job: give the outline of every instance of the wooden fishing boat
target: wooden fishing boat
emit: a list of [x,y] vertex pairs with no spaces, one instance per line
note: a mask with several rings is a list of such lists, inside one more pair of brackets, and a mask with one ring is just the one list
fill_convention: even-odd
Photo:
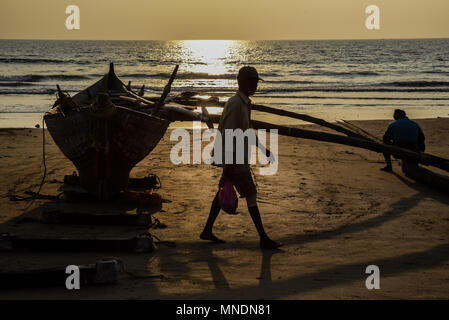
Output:
[[114,73],[113,65],[111,64],[109,73],[93,85],[77,94],[71,98],[59,89],[58,100],[50,111],[45,114],[44,119],[49,132],[56,144],[68,159],[70,159],[78,170],[81,186],[99,199],[105,200],[110,199],[127,187],[131,169],[154,149],[167,130],[171,120],[164,119],[155,115],[141,112],[112,103],[110,97],[127,94],[123,84]]

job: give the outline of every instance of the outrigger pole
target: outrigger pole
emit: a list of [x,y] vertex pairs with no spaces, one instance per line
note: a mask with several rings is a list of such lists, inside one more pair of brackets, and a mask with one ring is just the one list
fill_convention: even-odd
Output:
[[430,165],[449,172],[449,160],[425,153],[416,152],[395,146],[384,144],[369,140],[355,137],[349,137],[328,133],[289,127],[283,126],[255,120],[252,120],[253,127],[256,129],[264,129],[268,130],[273,129],[278,129],[278,134],[287,136],[335,143],[369,150],[380,153],[389,153],[395,156],[412,160],[423,164],[424,165]]
[[[334,134],[304,129],[295,128],[273,124],[256,120],[252,120],[253,129],[277,129],[279,134],[281,135],[334,143],[360,148],[380,153],[389,153],[396,157],[409,159],[428,166],[433,166],[449,172],[449,160],[447,159],[432,155],[427,153],[415,152],[411,150],[377,142],[373,140],[353,132],[350,136],[345,136]],[[345,132],[349,130],[327,122],[321,119],[310,117],[309,121],[335,130],[341,132]],[[295,114],[294,118],[303,120],[309,117],[291,112],[275,109],[279,115],[284,115],[290,117]],[[214,123],[219,123],[219,116],[209,115],[209,120]],[[258,105],[259,110],[270,110],[270,114],[273,108]],[[198,120],[198,118],[194,119],[191,120]]]
[[177,72],[179,68],[179,65],[176,65],[167,84],[164,88],[163,92],[154,109],[152,113],[152,115],[154,115],[158,112],[160,107],[164,105],[166,97],[167,97],[171,90],[171,86],[173,82],[175,79]]

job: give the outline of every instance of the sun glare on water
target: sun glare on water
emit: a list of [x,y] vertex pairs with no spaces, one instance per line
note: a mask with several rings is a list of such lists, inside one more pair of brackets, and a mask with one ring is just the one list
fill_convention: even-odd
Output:
[[237,41],[225,40],[187,40],[182,42],[184,61],[188,63],[189,71],[197,73],[206,73],[210,75],[218,75],[225,74],[235,71],[230,68],[228,63],[229,59],[235,58],[238,53],[239,44]]

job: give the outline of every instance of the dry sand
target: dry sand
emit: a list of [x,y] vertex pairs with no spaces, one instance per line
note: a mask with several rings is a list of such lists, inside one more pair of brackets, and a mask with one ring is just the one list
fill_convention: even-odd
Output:
[[[162,211],[153,214],[169,228],[149,230],[163,241],[175,241],[176,248],[161,244],[156,252],[147,254],[117,254],[125,263],[128,269],[142,275],[163,274],[164,279],[136,279],[121,273],[117,285],[80,288],[76,291],[69,291],[64,288],[34,289],[0,291],[0,299],[17,298],[160,299],[384,299],[449,298],[449,196],[407,179],[401,172],[398,162],[394,162],[394,174],[381,172],[383,155],[360,149],[321,142],[283,137],[279,138],[279,171],[273,176],[257,176],[260,209],[266,229],[273,239],[283,242],[284,246],[280,252],[262,252],[258,247],[258,237],[243,200],[239,202],[239,215],[232,216],[222,212],[218,218],[215,229],[217,235],[227,240],[226,244],[216,245],[199,240],[220,175],[220,169],[207,165],[172,165],[169,160],[170,149],[176,142],[170,142],[168,132],[156,149],[131,172],[137,178],[153,172],[161,178],[163,187],[158,193],[173,202],[163,204]],[[131,207],[73,204],[37,199],[25,213],[26,202],[10,202],[7,193],[14,188],[17,195],[26,190],[37,190],[42,174],[42,137],[39,129],[2,129],[0,133],[0,206],[0,232],[12,232],[19,236],[38,237],[63,235],[67,237],[112,236],[132,236],[146,231],[135,227],[103,227],[43,225],[23,218],[34,217],[47,208],[86,212],[113,212],[136,211]],[[5,271],[74,264],[91,263],[111,253],[21,253],[0,253],[0,270]],[[47,134],[47,157],[48,177],[41,193],[55,195],[65,174],[71,174],[75,167],[62,154]],[[449,119],[419,120],[427,137],[427,152],[449,158]],[[379,266],[381,274],[380,290],[367,290],[365,286],[365,267],[373,264]],[[379,137],[385,128],[387,121],[364,121],[356,123]]]

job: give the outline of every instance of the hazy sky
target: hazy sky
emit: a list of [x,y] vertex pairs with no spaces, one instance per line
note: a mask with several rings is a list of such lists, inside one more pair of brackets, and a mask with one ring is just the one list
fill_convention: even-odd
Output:
[[[449,37],[449,0],[208,0],[16,0],[0,0],[0,38],[39,39],[214,39],[333,39]],[[65,8],[69,5],[78,5],[81,13],[81,30],[67,30],[65,26],[66,15]],[[380,30],[367,30],[365,26],[365,8],[372,4],[380,6]]]

